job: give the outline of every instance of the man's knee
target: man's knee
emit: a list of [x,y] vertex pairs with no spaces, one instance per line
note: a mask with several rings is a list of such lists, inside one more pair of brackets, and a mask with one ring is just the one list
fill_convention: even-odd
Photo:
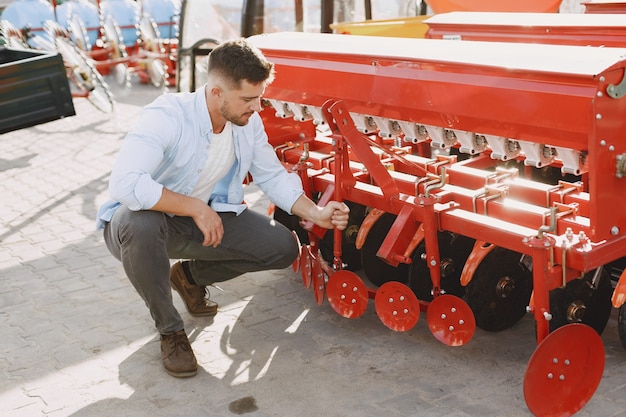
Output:
[[288,233],[283,236],[279,245],[277,241],[271,243],[275,247],[280,258],[276,267],[276,269],[281,269],[285,268],[289,266],[295,261],[299,254],[299,249],[298,242],[294,234],[289,230]]
[[156,239],[163,236],[166,232],[166,222],[163,213],[155,211],[144,210],[140,211],[132,211],[125,208],[119,219],[115,219],[120,222],[121,237],[122,241],[129,241],[136,238],[145,239]]

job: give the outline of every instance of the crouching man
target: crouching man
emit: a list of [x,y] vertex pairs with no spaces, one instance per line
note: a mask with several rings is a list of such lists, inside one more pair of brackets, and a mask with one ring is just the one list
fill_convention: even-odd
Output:
[[[209,298],[206,287],[214,283],[229,280],[247,272],[286,268],[297,258],[297,244],[291,231],[267,217],[248,209],[242,202],[244,197],[243,180],[250,172],[256,185],[279,207],[321,227],[343,229],[347,226],[349,210],[345,203],[331,202],[320,208],[304,194],[299,177],[283,167],[269,143],[259,113],[264,90],[274,77],[274,65],[244,40],[224,42],[211,52],[208,63],[208,83],[195,92],[162,95],[143,109],[137,125],[125,138],[109,179],[110,199],[98,211],[98,226],[104,228],[104,239],[109,250],[122,264],[128,278],[147,306],[160,334],[163,366],[168,373],[177,377],[188,377],[197,374],[197,362],[184,329],[184,323],[172,302],[171,287],[178,292],[190,314],[197,316],[215,315],[219,306]],[[170,259],[184,259],[170,267]]]

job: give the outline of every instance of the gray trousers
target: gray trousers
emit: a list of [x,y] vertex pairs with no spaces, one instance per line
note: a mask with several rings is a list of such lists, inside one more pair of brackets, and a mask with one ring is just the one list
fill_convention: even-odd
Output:
[[193,280],[199,285],[206,285],[231,279],[247,272],[286,268],[296,259],[298,252],[296,241],[290,230],[266,216],[247,209],[238,216],[233,213],[218,213],[222,219],[224,234],[221,244],[216,248],[202,246],[203,235],[190,217],[169,216],[157,211],[132,211],[121,205],[104,229],[104,239],[108,249],[121,262],[130,281],[149,309],[158,331],[162,334],[170,334],[184,328],[183,320],[173,305],[169,275],[171,259],[188,259]]

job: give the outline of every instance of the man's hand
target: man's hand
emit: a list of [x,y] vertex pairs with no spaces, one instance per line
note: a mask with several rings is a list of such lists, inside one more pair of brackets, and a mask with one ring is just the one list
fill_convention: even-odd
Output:
[[343,231],[347,226],[349,217],[349,208],[346,204],[335,201],[331,201],[324,207],[320,207],[320,220],[314,223],[320,226],[329,229],[336,228]]
[[221,243],[224,233],[223,225],[220,216],[209,206],[203,203],[204,210],[192,217],[194,221],[204,236],[203,246],[211,246],[216,247]]
[[199,199],[182,195],[163,188],[161,198],[151,210],[160,211],[180,216],[186,216],[191,217],[204,236],[203,245],[216,247],[221,243],[224,233],[223,225],[220,217],[211,207]]
[[319,207],[311,200],[303,194],[295,202],[291,209],[292,213],[305,220],[311,221],[318,226],[328,229],[336,228],[343,231],[347,226],[349,215],[349,207],[343,203],[335,201],[331,201],[324,207]]

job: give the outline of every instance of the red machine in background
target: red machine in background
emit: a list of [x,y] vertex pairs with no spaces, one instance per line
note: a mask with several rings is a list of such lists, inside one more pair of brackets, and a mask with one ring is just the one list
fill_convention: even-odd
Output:
[[585,13],[590,14],[615,14],[613,13],[621,14],[626,13],[626,2],[620,1],[608,1],[597,0],[589,2],[583,3],[585,7]]
[[[285,33],[250,37],[276,65],[280,75],[266,90],[264,120],[277,153],[288,167],[300,173],[308,193],[322,204],[332,198],[350,204],[354,217],[346,232],[326,235],[315,228],[299,235],[303,243],[298,267],[306,286],[312,286],[318,303],[327,298],[332,308],[344,317],[360,317],[372,298],[380,318],[390,329],[402,331],[412,328],[425,310],[432,334],[446,345],[463,345],[471,339],[476,325],[487,330],[500,330],[514,324],[528,311],[535,315],[538,346],[527,368],[523,389],[529,409],[538,416],[575,414],[588,401],[600,382],[604,364],[604,350],[599,336],[609,319],[613,289],[604,265],[625,256],[626,201],[619,198],[626,169],[626,143],[620,140],[626,119],[625,85],[626,49],[571,46],[494,43]],[[368,284],[353,271],[352,258],[358,259]]]
[[426,1],[435,14],[444,13],[455,11],[482,11],[505,12],[530,12],[555,13],[559,11],[562,0],[528,0],[522,1],[508,0],[426,0]]
[[426,38],[432,39],[515,42],[604,47],[626,47],[626,20],[624,16],[619,14],[569,14],[523,13],[474,12],[452,12],[432,16],[424,21],[428,26]]

